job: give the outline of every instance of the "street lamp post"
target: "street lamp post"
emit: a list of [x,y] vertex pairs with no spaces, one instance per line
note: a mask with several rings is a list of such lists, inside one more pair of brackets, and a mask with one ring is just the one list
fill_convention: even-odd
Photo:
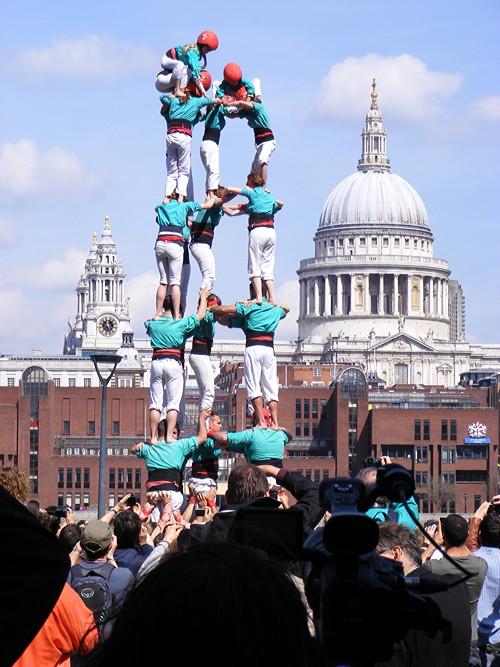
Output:
[[[120,355],[109,353],[111,354],[95,354],[90,357],[93,363],[98,376],[102,390],[101,413],[100,444],[99,476],[98,499],[98,518],[101,518],[105,512],[106,471],[106,423],[107,401],[107,387],[116,370],[116,367],[122,358]],[[107,377],[102,374],[107,372]]]
[[464,500],[464,513],[467,513],[467,502],[468,494],[466,493],[463,494]]

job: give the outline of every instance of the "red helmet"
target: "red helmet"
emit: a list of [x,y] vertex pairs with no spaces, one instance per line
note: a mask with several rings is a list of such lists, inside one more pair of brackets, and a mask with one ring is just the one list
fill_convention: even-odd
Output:
[[197,39],[197,45],[204,45],[208,51],[213,51],[218,48],[219,42],[217,35],[213,32],[208,30],[201,32]]
[[[209,72],[205,70],[200,70],[200,77],[202,85],[205,90],[209,89],[212,83],[211,76]],[[195,82],[191,81],[186,88],[190,93],[196,96],[202,96]]]
[[271,422],[271,414],[268,408],[263,407],[262,409],[262,413],[268,427],[270,426]]
[[242,100],[246,100],[248,95],[248,91],[246,87],[244,87],[244,86],[237,90],[235,94],[235,98],[237,101]]
[[229,63],[224,67],[223,76],[224,80],[230,84],[234,86],[240,81],[243,75],[241,68],[238,64],[234,63]]

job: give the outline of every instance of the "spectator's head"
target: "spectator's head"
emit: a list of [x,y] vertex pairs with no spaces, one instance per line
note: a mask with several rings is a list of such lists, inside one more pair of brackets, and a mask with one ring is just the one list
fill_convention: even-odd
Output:
[[29,480],[26,474],[15,467],[8,466],[0,469],[0,485],[4,487],[10,494],[23,504],[30,493],[30,485]]
[[158,439],[164,439],[166,435],[166,420],[162,418],[159,422],[157,431],[158,435]]
[[59,534],[59,538],[61,542],[69,554],[75,546],[80,540],[82,531],[77,525],[73,524],[68,524],[63,527]]
[[[100,520],[92,520],[85,526],[80,539],[80,543],[85,553],[88,560],[96,560],[104,557],[109,550],[113,536],[113,532],[109,524]],[[116,516],[115,522],[119,515],[132,512],[123,512]]]
[[139,664],[144,661],[144,647],[132,629],[144,625],[144,618],[163,618],[165,614],[165,601],[175,613],[170,614],[169,630],[176,639],[165,646],[164,642],[149,642],[147,651],[149,663],[165,662],[165,651],[169,652],[169,664],[180,664],[186,661],[186,646],[192,644],[192,626],[185,621],[193,615],[193,600],[210,600],[210,618],[224,618],[223,650],[206,656],[200,661],[208,666],[232,667],[236,664],[247,665],[282,664],[292,667],[314,667],[320,664],[314,642],[308,631],[307,614],[298,590],[280,566],[260,552],[250,547],[225,543],[207,543],[191,547],[187,551],[170,555],[137,586],[130,593],[118,613],[109,637],[86,664],[90,665],[124,664]]
[[[207,299],[207,307],[219,305],[220,306],[222,302],[219,296],[214,293],[210,293]],[[200,300],[199,298],[198,305],[200,305]]]
[[130,548],[135,546],[138,542],[141,526],[141,522],[137,514],[133,511],[129,510],[124,510],[126,511],[119,512],[113,521],[113,529],[117,539],[117,544],[118,548]]
[[255,172],[251,172],[247,177],[247,186],[251,187],[252,188],[261,187],[265,184],[265,180],[264,179],[259,173]]
[[226,494],[226,500],[229,505],[241,505],[261,497],[269,495],[269,487],[266,475],[261,469],[253,465],[248,464],[235,467],[229,476]]
[[491,511],[487,513],[480,526],[480,537],[482,546],[500,548],[500,514]]
[[361,480],[367,488],[372,485],[375,484],[377,475],[378,467],[368,467],[360,470],[356,476],[356,478]]
[[451,514],[446,517],[441,519],[441,524],[444,542],[446,548],[462,546],[466,541],[468,534],[468,523],[463,516],[456,514]]
[[410,572],[417,567],[421,565],[421,549],[416,535],[407,527],[401,524],[387,522],[379,524],[379,541],[376,550],[377,554],[383,557],[394,560],[402,563],[405,574]]

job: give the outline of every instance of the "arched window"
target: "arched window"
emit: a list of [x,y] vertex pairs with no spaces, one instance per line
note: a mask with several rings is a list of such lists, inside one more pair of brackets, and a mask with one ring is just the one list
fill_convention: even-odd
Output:
[[22,394],[26,396],[42,396],[47,395],[48,379],[48,375],[46,371],[39,367],[30,367],[24,371],[22,378]]
[[366,393],[366,378],[363,372],[355,368],[348,368],[340,374],[338,381],[340,385],[340,397],[359,398],[364,398]]

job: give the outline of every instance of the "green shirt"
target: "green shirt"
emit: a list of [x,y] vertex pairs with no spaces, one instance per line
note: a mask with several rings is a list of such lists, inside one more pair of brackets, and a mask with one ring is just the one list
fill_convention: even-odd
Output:
[[255,331],[270,332],[274,332],[278,325],[279,321],[285,317],[285,312],[281,306],[273,306],[264,298],[261,305],[253,303],[251,306],[247,306],[243,303],[236,303],[236,316],[243,319],[232,322],[232,326],[236,326],[241,327],[245,332],[248,329]]
[[248,198],[249,202],[246,208],[247,214],[258,213],[268,214],[272,216],[281,209],[281,205],[277,201],[270,193],[266,192],[262,186],[251,188],[245,186],[241,189],[240,194]]
[[167,121],[178,120],[185,120],[190,121],[194,126],[201,118],[200,111],[202,108],[212,104],[212,100],[210,98],[202,97],[190,97],[185,103],[181,103],[178,97],[170,97],[167,95],[163,95],[159,98],[163,105],[167,105],[169,107],[167,112],[162,114]]
[[164,316],[156,320],[146,320],[145,327],[147,332],[150,337],[152,349],[183,349],[187,338],[192,335],[193,332],[199,324],[199,320],[196,315],[191,315],[176,321],[170,316]]
[[147,444],[143,446],[141,450],[136,452],[136,456],[145,459],[147,471],[162,469],[176,469],[180,470],[183,468],[186,456],[195,451],[198,447],[198,441],[197,437],[190,437],[167,443],[163,440],[159,441],[155,444]]
[[278,431],[271,429],[263,429],[254,427],[251,430],[227,434],[229,444],[228,451],[239,453],[243,453],[246,459],[250,463],[255,463],[273,458],[279,459],[283,459],[284,455],[284,448],[288,441],[288,435],[283,431]]
[[249,126],[253,129],[266,128],[270,129],[270,121],[267,113],[265,109],[263,104],[258,102],[252,102],[254,108],[250,109],[244,109],[240,115],[246,119]]

